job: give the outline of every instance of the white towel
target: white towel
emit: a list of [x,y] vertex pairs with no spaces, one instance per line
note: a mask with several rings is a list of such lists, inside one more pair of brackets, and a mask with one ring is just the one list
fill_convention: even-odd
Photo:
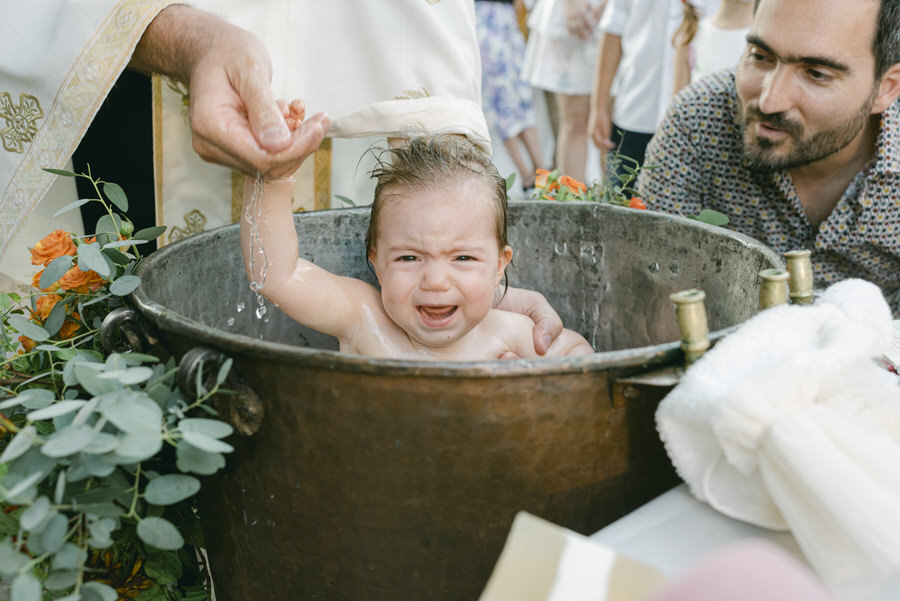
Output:
[[849,280],[832,285],[813,306],[779,306],[758,314],[720,342],[688,370],[676,388],[660,403],[656,424],[673,464],[694,495],[728,516],[772,529],[790,529],[813,567],[834,592],[845,599],[861,599],[874,592],[885,579],[900,570],[900,380],[875,363],[889,345],[891,313],[878,287],[860,280]]

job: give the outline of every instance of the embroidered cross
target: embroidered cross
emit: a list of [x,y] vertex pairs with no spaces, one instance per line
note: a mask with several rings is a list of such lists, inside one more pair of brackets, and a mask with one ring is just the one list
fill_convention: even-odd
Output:
[[0,115],[6,122],[7,128],[0,130],[0,138],[4,149],[10,152],[23,153],[26,145],[32,141],[38,129],[37,121],[44,116],[38,101],[34,96],[22,93],[19,98],[20,103],[15,106],[9,93],[3,91],[0,95]]
[[169,241],[172,242],[183,239],[192,234],[203,232],[208,219],[200,211],[195,209],[185,214],[184,219],[186,226],[183,228],[173,227],[169,236]]

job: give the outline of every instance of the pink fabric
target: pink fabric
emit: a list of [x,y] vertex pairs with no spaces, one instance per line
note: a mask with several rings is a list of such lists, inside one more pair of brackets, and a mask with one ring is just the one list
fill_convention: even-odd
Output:
[[805,566],[779,547],[761,540],[751,540],[727,548],[710,556],[651,600],[654,601],[836,601],[833,597]]

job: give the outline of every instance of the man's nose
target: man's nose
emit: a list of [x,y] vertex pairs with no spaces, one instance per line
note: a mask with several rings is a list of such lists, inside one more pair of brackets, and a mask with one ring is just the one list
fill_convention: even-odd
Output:
[[790,69],[783,65],[779,65],[764,77],[759,100],[759,110],[766,114],[783,113],[794,107],[793,92],[794,83]]

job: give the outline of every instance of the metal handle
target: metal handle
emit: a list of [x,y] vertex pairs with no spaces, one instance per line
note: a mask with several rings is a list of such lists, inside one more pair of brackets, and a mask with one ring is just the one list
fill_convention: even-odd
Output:
[[805,250],[792,250],[784,253],[789,274],[790,300],[796,304],[808,304],[813,302],[814,296],[813,287],[814,289],[812,270],[810,256],[812,251]]
[[135,310],[127,307],[120,307],[110,312],[102,321],[99,332],[100,342],[105,351],[109,353],[124,353],[131,352],[152,354],[163,360],[168,359],[168,354],[161,345],[157,332],[151,323],[146,320]]
[[670,295],[670,300],[675,303],[677,320],[682,340],[681,347],[685,356],[685,363],[689,366],[703,355],[710,346],[710,342],[708,338],[709,331],[704,301],[706,295],[702,290],[692,289],[674,293]]
[[[224,389],[211,397],[210,404],[219,413],[220,417],[232,425],[238,433],[244,436],[251,436],[261,428],[264,415],[264,409],[260,397],[241,375],[236,365],[232,364],[224,383]],[[187,398],[196,399],[198,395],[206,395],[213,389],[220,366],[228,359],[222,352],[204,347],[195,347],[186,352],[180,362],[176,377],[176,383]]]
[[788,283],[789,275],[788,271],[781,269],[767,269],[759,272],[761,283],[759,301],[759,310],[763,310],[768,308],[787,303],[789,295],[788,292]]

